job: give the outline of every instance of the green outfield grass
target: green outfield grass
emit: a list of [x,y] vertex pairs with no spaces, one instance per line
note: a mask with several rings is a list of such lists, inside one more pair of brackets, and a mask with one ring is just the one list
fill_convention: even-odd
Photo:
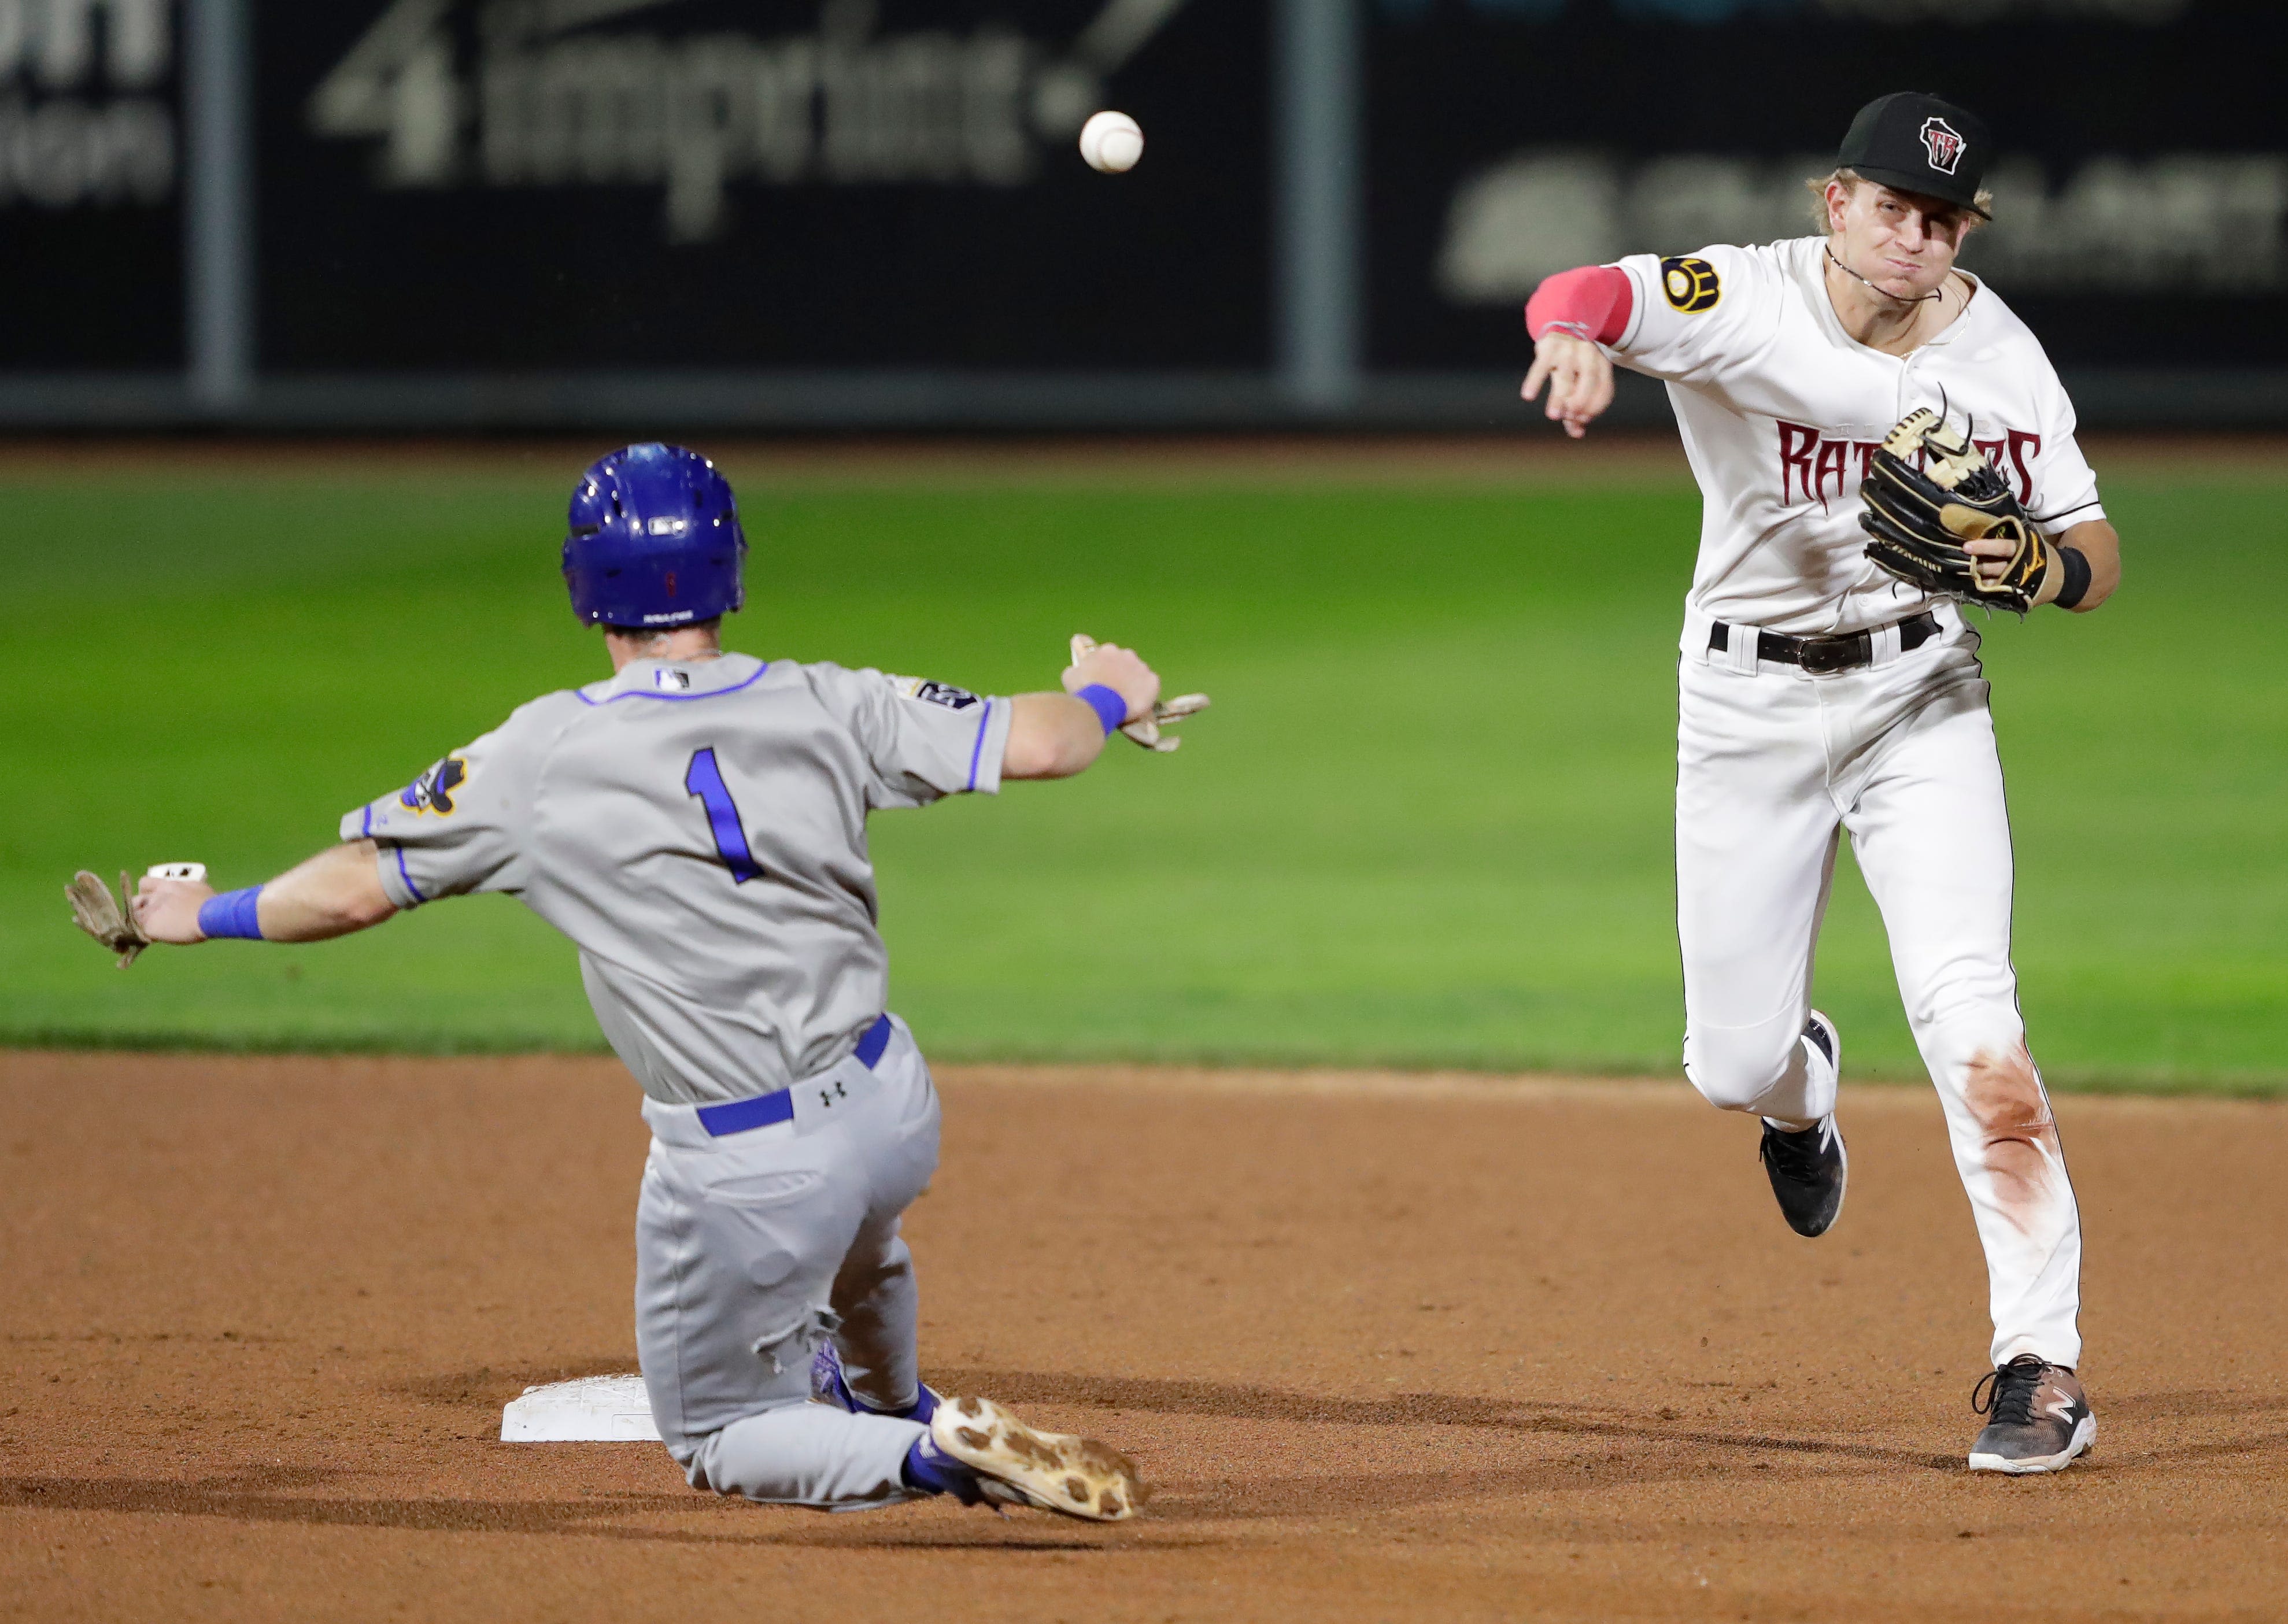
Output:
[[[771,488],[747,480],[753,601],[727,640],[754,654],[878,664],[998,691],[1051,685],[1071,630],[1140,644],[1179,687],[1209,689],[1217,704],[1172,759],[1121,749],[1086,778],[876,820],[895,1003],[941,1058],[1125,1058],[1673,1073],[1680,1024],[1670,845],[1675,629],[1696,527],[1694,493],[1669,480],[1476,488]],[[402,471],[332,479],[235,471],[193,480],[74,473],[4,485],[14,647],[0,714],[0,1042],[440,1050],[598,1047],[568,947],[505,898],[445,902],[341,944],[158,951],[124,975],[71,929],[60,887],[72,870],[203,858],[223,884],[251,883],[330,839],[341,812],[396,786],[534,693],[603,673],[599,639],[571,623],[553,565],[568,468],[543,476]],[[1997,622],[1986,644],[2019,837],[2018,958],[2035,1050],[2056,1081],[2133,1087],[2288,1088],[2288,664],[2278,616],[2288,594],[2288,478],[2194,473],[2109,482],[2132,551],[2129,589],[2099,616]],[[1847,872],[1827,924],[1817,994],[1846,1029],[1856,1073],[1916,1071],[1873,908]]]

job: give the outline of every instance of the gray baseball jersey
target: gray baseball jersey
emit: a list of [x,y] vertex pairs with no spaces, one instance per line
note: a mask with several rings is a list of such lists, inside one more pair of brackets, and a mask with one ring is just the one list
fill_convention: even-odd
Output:
[[344,816],[341,838],[377,840],[382,886],[400,908],[473,891],[512,893],[577,945],[586,991],[608,1041],[652,1097],[671,1104],[711,1103],[776,1090],[837,1064],[886,1008],[887,969],[866,834],[867,813],[966,791],[997,792],[1013,711],[1010,701],[878,671],[725,655],[711,661],[634,661],[612,679],[539,698],[404,788]]

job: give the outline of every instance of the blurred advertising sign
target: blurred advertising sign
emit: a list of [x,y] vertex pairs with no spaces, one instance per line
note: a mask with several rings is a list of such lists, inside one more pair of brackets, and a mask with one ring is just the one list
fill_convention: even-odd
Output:
[[178,158],[178,40],[175,8],[168,0],[0,0],[0,225],[9,242],[0,292],[10,310],[39,317],[0,325],[0,367],[163,366],[179,360],[182,352]]
[[1988,115],[2001,147],[1987,174],[1997,218],[1972,237],[1963,264],[1992,281],[2064,364],[2281,365],[2288,345],[2271,313],[2288,287],[2288,110],[2265,83],[2288,37],[2280,6],[2249,0],[1377,0],[1370,73],[1375,360],[1385,366],[1458,365],[1522,353],[1517,306],[1548,273],[1633,253],[1799,236],[1816,229],[1809,180],[1830,170],[1836,141],[1857,105],[1890,89],[1934,86]]
[[[2038,161],[2006,156],[1989,176],[1997,219],[1974,234],[1962,263],[2020,293],[2276,292],[2288,288],[2288,153],[2257,154],[2167,154],[2150,158],[2095,157],[2054,183]],[[1558,148],[1519,153],[1464,179],[1454,190],[1435,271],[1439,290],[1453,303],[1511,305],[1524,299],[1547,273],[1658,246],[1667,250],[1719,242],[1759,242],[1814,231],[1820,204],[1805,182],[1831,168],[1832,155],[1807,153],[1776,161],[1716,155],[1671,155],[1633,163],[1615,155]]]
[[[351,367],[1260,365],[1268,345],[1268,181],[1261,86],[1267,69],[1263,7],[1219,0],[399,0],[311,8],[273,0],[262,8],[264,360],[284,368]],[[1111,104],[1138,114],[1152,143],[1143,166],[1115,182],[1085,170],[1073,143],[1088,114]]]

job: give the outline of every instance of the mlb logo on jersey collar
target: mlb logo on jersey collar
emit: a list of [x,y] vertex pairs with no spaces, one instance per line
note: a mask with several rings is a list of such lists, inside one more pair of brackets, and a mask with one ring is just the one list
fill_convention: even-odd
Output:
[[632,699],[696,702],[742,692],[759,681],[770,667],[767,663],[746,654],[727,654],[713,660],[694,664],[667,664],[647,661],[632,661],[614,677],[574,690],[583,704],[598,708]]

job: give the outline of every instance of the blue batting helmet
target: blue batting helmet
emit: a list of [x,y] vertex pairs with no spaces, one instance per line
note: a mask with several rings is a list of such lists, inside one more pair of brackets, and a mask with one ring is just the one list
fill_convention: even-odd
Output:
[[562,548],[562,567],[576,614],[584,623],[631,627],[670,627],[714,618],[743,604],[743,566],[747,549],[731,487],[708,460],[680,448],[647,442],[613,452],[589,467],[570,500],[568,534]]

